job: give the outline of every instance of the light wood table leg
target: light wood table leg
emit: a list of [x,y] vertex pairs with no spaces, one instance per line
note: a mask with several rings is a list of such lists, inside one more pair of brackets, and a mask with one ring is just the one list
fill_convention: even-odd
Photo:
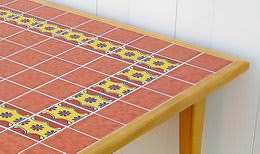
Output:
[[180,154],[201,154],[202,137],[204,121],[205,100],[204,98],[203,98],[191,106],[180,113]]

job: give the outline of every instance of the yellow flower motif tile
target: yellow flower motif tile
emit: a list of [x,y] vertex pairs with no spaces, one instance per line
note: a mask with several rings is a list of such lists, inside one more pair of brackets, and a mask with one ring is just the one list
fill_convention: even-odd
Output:
[[178,62],[173,63],[165,59],[153,57],[148,57],[144,59],[141,63],[141,65],[145,65],[147,67],[151,69],[153,69],[157,71],[162,73],[167,72],[171,70],[180,64],[176,63]]
[[106,52],[104,53],[109,53],[114,49],[120,47],[116,45],[115,45],[108,41],[101,41],[97,39],[92,39],[94,40],[89,41],[82,45],[84,46],[88,46],[95,50],[100,50]]
[[111,55],[116,55],[119,59],[126,60],[132,62],[136,62],[143,59],[144,58],[148,56],[147,54],[144,54],[136,50],[131,50],[124,48],[120,48],[122,49],[118,49],[111,53]]
[[53,35],[58,34],[62,33],[61,32],[65,31],[65,29],[59,27],[58,25],[46,23],[41,23],[43,24],[40,24],[34,27],[34,29],[35,29],[41,32],[45,33],[49,33]]
[[16,23],[17,25],[30,27],[33,26],[37,25],[39,22],[39,21],[31,17],[20,16],[16,17],[10,20]]
[[18,15],[18,14],[11,11],[10,10],[0,9],[0,18],[5,19],[3,20],[7,20]]
[[114,97],[120,97],[126,95],[130,92],[134,90],[135,89],[137,88],[129,84],[125,83],[122,81],[112,81],[114,80],[110,78],[110,79],[105,80],[96,85],[95,87],[103,89],[102,90],[102,92],[107,93],[110,95],[114,95]]
[[118,77],[131,82],[135,82],[134,83],[142,85],[152,81],[153,80],[158,77],[158,74],[153,73],[153,75],[150,71],[138,68],[139,67],[129,67],[118,74],[115,76],[119,76]]
[[71,31],[66,31],[66,32],[58,36],[68,41],[78,42],[76,43],[80,44],[85,42],[90,38],[88,37],[83,33]]
[[64,125],[69,125],[76,122],[87,115],[88,115],[88,112],[73,106],[68,104],[62,103],[58,103],[60,104],[55,105],[44,111],[39,115],[41,115],[52,120],[60,123]]
[[112,103],[113,100],[111,98],[103,96],[100,94],[94,93],[88,90],[85,90],[75,95],[68,100],[66,101],[72,103],[76,105],[84,108],[88,110],[93,111],[100,109],[109,104]]
[[63,127],[55,123],[51,122],[39,117],[34,117],[26,120],[25,120],[19,124],[13,127],[12,129],[17,132],[30,137],[36,140],[41,140],[45,139],[51,135],[57,132]]
[[29,117],[31,114],[27,112],[20,109],[14,107],[8,104],[4,104],[0,106],[0,125],[4,126],[5,127],[9,127],[20,122],[25,119]]

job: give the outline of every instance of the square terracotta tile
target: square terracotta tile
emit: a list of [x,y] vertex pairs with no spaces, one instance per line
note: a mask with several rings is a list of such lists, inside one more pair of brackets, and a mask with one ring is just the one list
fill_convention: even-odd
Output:
[[119,71],[120,71],[129,66],[130,65],[124,62],[118,61],[118,60],[106,57],[104,57],[100,58],[100,59],[96,61],[91,63],[92,64],[87,65],[87,67],[94,69],[98,71],[103,72],[107,74],[111,74],[110,75],[118,72]]
[[14,53],[23,49],[24,47],[10,42],[3,40],[1,41],[0,42],[0,47],[1,49],[0,56],[4,56],[4,57]]
[[166,96],[148,89],[144,88],[141,88],[125,97],[121,100],[123,100],[127,102],[144,108],[149,109],[153,109],[168,100],[171,97]]
[[60,76],[78,67],[78,66],[67,62],[56,58],[52,59],[43,63],[36,67],[36,68],[40,70],[56,76]]
[[136,41],[130,44],[132,46],[142,49],[152,52],[156,52],[170,45],[171,44],[170,42],[166,42],[166,41],[151,37],[147,36],[143,37],[143,38]]
[[35,9],[29,12],[28,13],[35,16],[46,19],[50,19],[55,17],[64,13],[64,11],[56,9],[57,8],[53,8],[46,6],[42,6],[44,7],[41,7],[37,9]]
[[15,81],[15,82],[28,87],[31,88],[35,88],[41,85],[46,83],[51,80],[55,78],[53,77],[48,75],[35,70],[32,70],[30,69],[11,78],[10,79],[10,80]]
[[91,22],[84,24],[78,27],[77,29],[87,32],[94,33],[92,34],[100,35],[114,28],[115,26],[104,23],[100,21],[91,21]]
[[12,105],[5,103],[7,104],[1,104],[0,107],[0,115],[1,113],[0,120],[0,126],[5,127],[3,128],[8,128],[12,127],[23,120],[32,116],[32,114],[22,109],[16,107]]
[[62,24],[70,27],[74,27],[79,25],[82,24],[82,23],[87,21],[90,20],[89,18],[74,14],[70,13],[67,13],[67,14],[60,16],[52,20],[53,21],[59,24]]
[[8,4],[7,7],[17,10],[25,12],[33,9],[37,7],[41,6],[41,4],[33,2],[29,0],[18,0],[13,3]]
[[0,23],[0,29],[1,29],[0,33],[0,37],[5,38],[9,36],[19,32],[23,30],[24,29],[20,28],[14,26],[10,24],[2,23]]
[[64,99],[82,90],[83,89],[79,87],[70,83],[66,82],[62,80],[56,80],[38,89],[40,91],[46,94],[54,97],[60,99]]
[[15,98],[20,95],[28,91],[28,90],[22,87],[12,83],[8,81],[4,81],[0,82],[0,100],[4,101],[8,101]]
[[64,125],[71,125],[77,122],[87,116],[90,112],[87,111],[69,104],[64,102],[60,102],[60,103],[54,105],[41,112],[40,115],[51,120],[61,124]]
[[184,82],[174,79],[167,77],[163,76],[165,77],[162,77],[153,82],[148,85],[147,86],[147,87],[152,89],[169,95],[174,96],[178,94],[192,86],[192,85],[185,82]]
[[99,111],[98,113],[104,116],[109,118],[126,124],[130,122],[140,116],[144,114],[146,111],[142,109],[136,107],[122,102],[121,101],[117,101],[111,105]]
[[33,117],[25,119],[20,123],[11,128],[14,131],[25,136],[34,140],[38,140],[38,141],[46,139],[52,135],[53,135],[60,131],[64,127],[58,124],[48,120],[39,116],[33,116]]
[[27,68],[25,68],[25,67],[18,64],[12,62],[8,60],[0,60],[0,76],[4,78],[8,77],[17,73]]
[[0,5],[6,5],[8,3],[12,2],[14,0],[1,0],[0,3]]
[[59,57],[72,62],[76,63],[80,65],[83,65],[101,56],[102,55],[97,54],[87,50],[79,48],[74,48],[76,49],[73,49],[59,56]]
[[194,83],[196,83],[205,78],[211,74],[211,72],[206,71],[196,67],[194,67],[187,65],[183,65],[179,67],[168,73],[168,75],[181,79],[187,81]]
[[72,128],[73,128],[80,131],[95,137],[100,139],[118,129],[119,128],[123,126],[123,125],[120,124],[111,120],[105,118],[101,116],[96,115],[92,115],[84,119],[72,126]]
[[135,40],[143,35],[135,32],[120,28],[117,29],[112,31],[104,35],[105,38],[107,38],[117,41],[124,43],[128,43]]
[[77,132],[70,129],[65,129],[65,130],[51,137],[44,141],[43,141],[44,143],[53,147],[60,150],[64,151],[65,153],[72,154],[76,153],[90,145],[95,142],[96,142],[96,140],[87,136]]
[[86,68],[81,68],[79,69],[74,71],[63,77],[63,78],[72,82],[75,83],[79,84],[83,86],[87,87],[98,82],[107,77],[108,76],[106,76],[102,74]]
[[66,51],[72,48],[73,48],[73,46],[67,43],[59,41],[59,40],[54,39],[51,39],[47,40],[41,43],[40,44],[33,47],[34,48],[43,52],[45,52],[52,55],[56,55]]
[[35,92],[29,92],[31,93],[25,94],[25,95],[10,102],[10,103],[22,108],[23,108],[34,113],[36,113],[45,109],[58,102],[58,101],[51,98],[42,94]]
[[170,58],[173,59],[179,60],[184,62],[192,58],[200,53],[199,51],[194,50],[187,48],[177,45],[174,45],[166,49],[161,51],[160,53],[159,51],[159,54]]
[[0,140],[1,146],[0,144],[1,153],[6,154],[13,154],[17,153],[26,148],[27,148],[32,145],[36,143],[36,142],[33,141],[20,135],[14,133],[10,131],[6,131],[0,134]]
[[231,63],[231,61],[217,57],[216,57],[212,55],[204,54],[196,58],[189,62],[191,64],[207,69],[212,71],[216,71],[215,72],[221,69]]
[[42,35],[38,34],[37,34],[33,32],[28,31],[24,31],[9,38],[9,40],[11,40],[19,44],[25,45],[26,46],[30,46],[34,45],[34,44],[44,40],[48,38]]
[[46,60],[51,57],[45,54],[43,54],[35,50],[31,49],[27,49],[23,50],[23,51],[16,54],[8,58],[10,59],[17,62],[24,64],[28,66],[32,66],[44,61],[45,60]]
[[61,154],[63,153],[59,151],[54,149],[54,148],[49,147],[43,144],[38,143],[38,144],[35,145],[25,150],[26,151],[21,152],[21,154],[37,154],[35,153],[40,154]]

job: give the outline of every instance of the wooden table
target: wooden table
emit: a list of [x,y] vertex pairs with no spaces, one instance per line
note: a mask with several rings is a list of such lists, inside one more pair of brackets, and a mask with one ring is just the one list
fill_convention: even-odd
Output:
[[200,154],[206,96],[215,90],[244,72],[250,67],[247,62],[210,50],[142,31],[132,27],[112,22],[105,19],[83,13],[38,0],[2,0],[0,4],[0,115],[0,151],[6,153],[49,153],[53,152],[60,153],[92,153],[96,154],[111,153],[115,151],[176,114],[180,112],[180,154]]

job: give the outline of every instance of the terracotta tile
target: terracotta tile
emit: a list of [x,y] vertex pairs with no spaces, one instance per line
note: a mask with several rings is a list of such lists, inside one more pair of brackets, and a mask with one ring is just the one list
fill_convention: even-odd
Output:
[[205,68],[212,71],[217,71],[229,64],[232,62],[228,60],[226,60],[221,58],[206,54],[204,54],[194,59],[190,62],[189,63],[200,67]]
[[168,42],[151,37],[147,36],[134,42],[129,45],[131,45],[138,48],[146,50],[152,52],[156,52],[165,47],[166,47],[172,43]]
[[102,55],[95,54],[97,53],[90,52],[90,51],[79,48],[74,48],[76,49],[73,49],[59,56],[60,57],[66,60],[82,65],[87,63],[101,56]]
[[6,5],[8,3],[12,2],[14,0],[1,0],[0,3],[0,5]]
[[10,42],[3,40],[1,42],[0,40],[0,45],[1,49],[0,56],[7,56],[23,49],[24,47]]
[[11,78],[10,79],[10,80],[15,81],[15,82],[28,87],[31,88],[35,88],[55,78],[53,77],[48,75],[35,70],[28,70]]
[[56,9],[57,8],[53,8],[46,6],[30,11],[29,14],[42,18],[46,19],[50,19],[55,17],[64,13],[64,11]]
[[7,101],[8,101],[28,91],[28,90],[22,87],[12,83],[8,81],[2,81],[0,84],[0,100]]
[[96,142],[96,140],[85,135],[79,133],[70,129],[65,129],[65,130],[51,137],[44,141],[44,143],[49,145],[53,147],[63,151],[69,154],[73,154],[78,152],[83,149],[95,142]]
[[15,74],[27,68],[25,68],[25,67],[18,64],[12,62],[8,60],[0,60],[0,76],[5,78]]
[[194,67],[187,65],[183,65],[179,67],[168,73],[168,75],[181,79],[187,81],[194,83],[196,83],[203,79],[211,74],[210,72]]
[[174,79],[167,77],[166,78],[165,76],[160,78],[148,85],[147,86],[147,87],[157,91],[162,92],[169,95],[174,96],[188,88],[192,86],[191,85],[187,83]]
[[18,0],[13,3],[8,4],[7,6],[16,10],[22,11],[25,12],[40,6],[42,6],[38,3],[36,3],[29,0]]
[[77,65],[72,64],[56,58],[55,58],[53,59],[52,59],[43,63],[36,67],[36,68],[40,70],[56,76],[60,76],[78,67],[77,66]]
[[19,98],[14,100],[11,102],[10,103],[22,108],[23,108],[34,113],[36,113],[51,106],[52,105],[58,102],[58,101],[51,98],[47,96],[43,95],[39,93],[33,92],[31,92]]
[[107,77],[108,76],[106,76],[102,74],[91,70],[86,68],[81,68],[77,70],[72,72],[65,76],[63,78],[72,82],[75,83],[79,84],[83,86],[87,87],[98,82]]
[[96,115],[92,115],[84,119],[72,126],[72,128],[73,128],[80,131],[88,134],[97,138],[101,138],[100,139],[116,130],[121,127],[122,127],[122,125],[118,123],[111,120],[105,118],[101,116]]
[[105,57],[103,57],[98,60],[86,66],[93,69],[94,69],[98,71],[103,72],[107,74],[113,74],[129,66],[129,64],[122,62],[111,58]]
[[82,16],[70,13],[63,15],[56,18],[51,21],[53,21],[59,23],[57,24],[62,24],[70,27],[74,27],[78,25],[82,24],[82,23],[87,21],[91,19]]
[[135,40],[136,39],[142,36],[143,35],[132,31],[130,31],[125,29],[119,28],[104,35],[104,37],[117,41],[124,43],[128,43]]
[[114,28],[116,26],[111,25],[98,21],[91,21],[91,22],[84,24],[78,27],[77,29],[87,32],[88,32],[98,35],[102,34]]
[[63,125],[71,125],[77,122],[87,116],[90,112],[87,111],[69,104],[67,103],[61,102],[57,104],[56,104],[41,112],[40,115],[58,123],[59,123]]
[[163,95],[148,89],[142,88],[134,92],[123,98],[123,100],[129,103],[134,104],[141,107],[148,109],[152,109],[163,103],[169,99],[170,97]]
[[104,116],[109,118],[126,124],[130,122],[140,116],[144,114],[146,111],[142,109],[136,107],[125,103],[120,102],[122,101],[117,101],[111,105],[99,111],[98,113]]
[[79,87],[61,80],[56,80],[38,89],[40,91],[51,96],[61,99],[64,99],[72,95],[81,90],[83,89]]
[[49,58],[51,57],[47,55],[46,55],[32,49],[27,49],[14,55],[9,58],[10,59],[17,62],[24,64],[28,66],[32,66],[37,64]]
[[38,45],[34,46],[33,48],[37,49],[43,52],[45,52],[49,54],[56,55],[68,50],[72,48],[73,48],[73,46],[67,43],[59,41],[55,39],[50,39],[48,40],[47,40]]
[[11,129],[16,132],[23,135],[35,140],[39,140],[38,141],[46,139],[52,135],[53,135],[58,132],[64,127],[58,124],[43,118],[39,116],[34,116],[25,120],[13,127]]
[[0,23],[0,29],[1,29],[0,33],[0,37],[3,37],[4,38],[19,32],[23,30],[23,29],[16,27],[10,24],[2,23]]
[[0,115],[1,113],[0,120],[0,125],[5,128],[9,128],[14,126],[16,124],[27,118],[28,118],[33,115],[32,114],[22,109],[16,107],[10,104],[6,103],[7,104],[1,104],[0,107]]
[[4,154],[6,153],[10,154],[14,154],[19,152],[24,149],[27,148],[37,142],[35,142],[29,139],[14,133],[10,131],[6,131],[0,134],[0,152]]
[[27,46],[29,46],[34,45],[34,44],[44,40],[48,38],[39,34],[34,33],[29,31],[25,31],[8,38],[8,39],[20,44]]
[[61,154],[63,153],[59,151],[44,145],[45,144],[40,144],[41,143],[34,145],[35,146],[29,148],[21,153],[22,154]]
[[178,60],[183,61],[183,62],[188,60],[199,54],[201,52],[187,48],[177,45],[174,45],[158,53],[161,55],[174,59]]

